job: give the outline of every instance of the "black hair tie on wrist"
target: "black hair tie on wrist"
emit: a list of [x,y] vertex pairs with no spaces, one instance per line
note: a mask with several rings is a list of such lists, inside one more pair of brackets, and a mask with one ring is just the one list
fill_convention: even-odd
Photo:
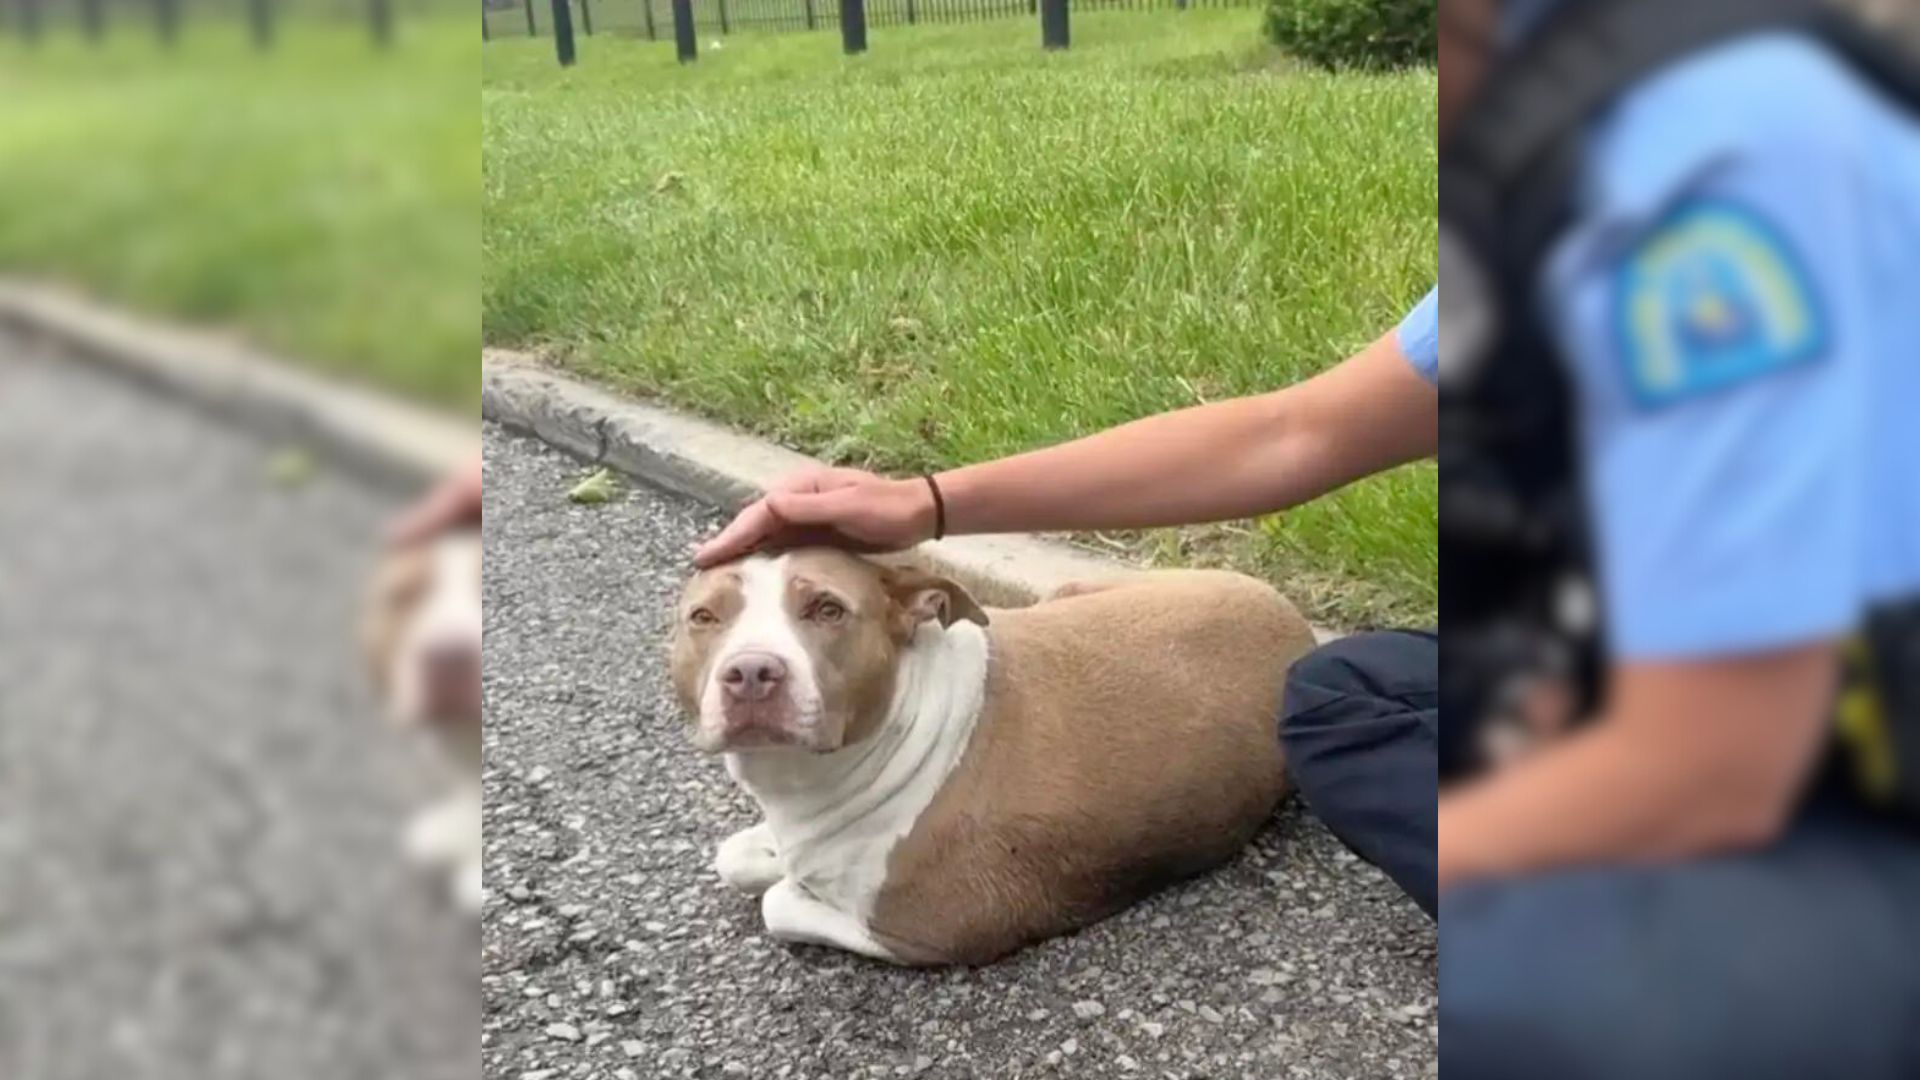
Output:
[[938,540],[943,539],[946,529],[946,513],[943,496],[937,484],[932,475],[928,474],[922,476],[928,486],[933,498],[936,517],[933,539]]

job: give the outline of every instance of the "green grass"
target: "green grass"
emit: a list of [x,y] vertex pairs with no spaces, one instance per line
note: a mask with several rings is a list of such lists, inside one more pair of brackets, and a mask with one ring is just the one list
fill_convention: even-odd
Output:
[[[551,41],[496,41],[484,53],[483,323],[489,342],[538,347],[575,370],[757,430],[834,460],[904,471],[973,461],[1059,441],[1155,411],[1285,385],[1321,369],[1388,329],[1434,280],[1434,75],[1333,75],[1297,68],[1261,44],[1257,10],[1076,15],[1072,50],[1044,55],[1029,19],[875,31],[868,56],[841,57],[836,34],[737,35],[682,69],[666,44],[582,38],[580,65],[565,72],[552,63]],[[1164,558],[1229,562],[1267,574],[1319,616],[1347,625],[1433,619],[1437,606],[1434,471],[1413,467],[1249,529],[1194,531],[1144,542]]]
[[69,27],[32,49],[9,36],[0,45],[0,273],[56,281],[150,313],[234,328],[266,347],[430,401],[469,410],[477,400],[479,124],[474,103],[480,47],[471,17],[454,20],[402,20],[397,48],[381,55],[360,26],[286,25],[272,53],[256,55],[238,25],[191,20],[176,51],[161,51],[144,23],[120,19],[103,49],[89,48]]

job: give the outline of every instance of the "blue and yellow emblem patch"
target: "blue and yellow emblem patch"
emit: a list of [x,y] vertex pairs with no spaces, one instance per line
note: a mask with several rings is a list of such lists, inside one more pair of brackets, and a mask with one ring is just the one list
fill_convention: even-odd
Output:
[[1684,206],[1631,254],[1619,271],[1614,292],[1615,326],[1630,388],[1642,407],[1657,407],[1814,360],[1826,351],[1827,333],[1823,314],[1804,271],[1783,237],[1750,211],[1727,202],[1698,202]]

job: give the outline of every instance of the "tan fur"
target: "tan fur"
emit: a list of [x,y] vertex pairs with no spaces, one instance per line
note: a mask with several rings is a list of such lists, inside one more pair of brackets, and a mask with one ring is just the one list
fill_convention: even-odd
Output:
[[429,581],[431,559],[424,547],[416,545],[394,551],[386,556],[376,571],[362,610],[360,637],[364,658],[377,692],[384,696],[390,687],[394,661],[407,623],[422,600]]
[[[684,588],[670,643],[669,674],[685,718],[690,724],[698,719],[700,687],[704,684],[712,658],[712,647],[728,623],[738,616],[743,605],[739,572],[731,567],[703,571],[695,575]],[[710,625],[700,625],[693,620],[694,613],[701,608],[709,612],[716,621]]]
[[910,834],[894,849],[869,929],[907,962],[978,964],[1104,918],[1162,886],[1232,858],[1270,816],[1286,785],[1276,720],[1286,668],[1315,643],[1305,620],[1273,590],[1250,578],[1221,572],[1175,571],[1064,589],[1061,597],[1030,608],[992,612],[991,663],[985,708],[965,757]]
[[[434,586],[435,563],[429,545],[419,544],[396,549],[385,555],[377,569],[362,608],[360,635],[364,656],[377,696],[385,701],[394,691],[395,666],[402,662],[403,639]],[[477,710],[470,715],[434,718],[431,726],[435,739],[462,769],[477,772],[481,764],[481,713]],[[472,581],[454,583],[451,587],[471,587],[477,595],[482,583],[477,576]]]

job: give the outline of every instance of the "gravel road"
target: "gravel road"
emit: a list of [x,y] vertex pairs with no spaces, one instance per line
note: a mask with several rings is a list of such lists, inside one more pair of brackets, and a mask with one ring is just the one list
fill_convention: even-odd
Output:
[[336,1080],[469,1078],[477,1072],[476,936],[396,854],[403,816],[430,794],[428,762],[379,717],[367,697],[351,631],[374,543],[395,499],[322,470],[303,486],[280,488],[266,479],[275,448],[65,356],[49,355],[0,331],[0,1075],[10,1080]]
[[537,442],[489,428],[486,444],[486,814],[488,903],[482,930],[482,1054],[485,1076],[507,1080],[681,1077],[817,1078],[954,1077],[1384,1078],[1437,1076],[1436,941],[1432,924],[1291,802],[1236,863],[1070,938],[1053,941],[984,970],[932,972],[898,970],[829,951],[778,944],[762,934],[754,903],[724,889],[709,867],[713,844],[752,819],[751,806],[718,765],[687,746],[663,670],[663,634],[691,544],[717,523],[711,511],[644,488],[598,508],[570,504],[564,494],[587,468]]

